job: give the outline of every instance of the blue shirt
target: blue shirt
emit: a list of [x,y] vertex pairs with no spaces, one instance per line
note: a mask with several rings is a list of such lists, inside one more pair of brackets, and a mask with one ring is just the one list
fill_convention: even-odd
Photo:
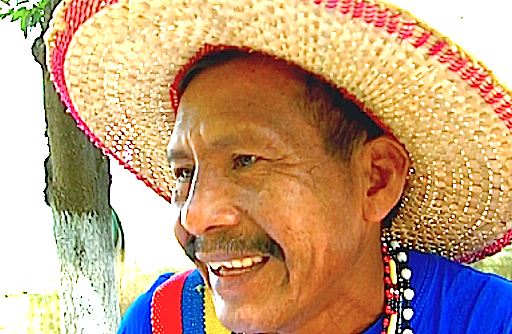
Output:
[[[415,296],[412,302],[414,314],[410,324],[415,334],[472,334],[476,333],[503,334],[512,334],[512,283],[495,275],[482,273],[470,268],[435,255],[425,254],[409,250],[409,266],[412,271],[411,286],[415,291]],[[170,278],[173,274],[164,274],[158,278],[148,291],[140,296],[130,307],[122,319],[118,334],[151,334],[151,301],[155,289]],[[382,330],[382,318],[380,318],[362,334],[380,334]]]

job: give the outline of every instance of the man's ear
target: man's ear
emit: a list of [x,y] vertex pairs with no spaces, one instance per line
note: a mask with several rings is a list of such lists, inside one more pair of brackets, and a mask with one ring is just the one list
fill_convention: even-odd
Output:
[[364,187],[363,214],[366,221],[380,223],[396,205],[400,199],[404,189],[407,179],[410,162],[405,148],[392,137],[383,135],[365,143],[360,153],[363,170]]

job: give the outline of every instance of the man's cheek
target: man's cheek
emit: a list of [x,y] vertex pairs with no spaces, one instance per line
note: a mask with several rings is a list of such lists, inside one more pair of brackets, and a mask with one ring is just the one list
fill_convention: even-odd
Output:
[[184,229],[180,222],[180,218],[179,215],[175,222],[174,227],[174,232],[177,240],[182,248],[185,250],[187,245],[188,239],[190,238],[190,234]]
[[212,288],[211,283],[209,278],[209,274],[208,269],[205,264],[204,264],[200,262],[195,262],[195,264],[201,275],[202,276],[205,283],[210,289]]

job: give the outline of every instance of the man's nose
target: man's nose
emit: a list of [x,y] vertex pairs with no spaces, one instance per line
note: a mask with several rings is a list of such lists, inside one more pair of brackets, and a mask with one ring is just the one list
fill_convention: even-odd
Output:
[[201,235],[208,231],[218,228],[233,226],[239,223],[240,219],[240,213],[235,203],[234,197],[236,193],[227,178],[222,176],[216,175],[211,171],[197,171],[192,181],[187,200],[181,211],[181,224],[191,235]]

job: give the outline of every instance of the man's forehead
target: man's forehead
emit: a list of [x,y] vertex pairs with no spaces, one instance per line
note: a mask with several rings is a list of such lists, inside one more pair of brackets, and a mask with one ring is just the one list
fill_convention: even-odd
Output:
[[270,57],[258,54],[253,56],[239,59],[234,59],[220,65],[205,69],[193,77],[184,91],[178,107],[177,119],[168,149],[168,155],[174,159],[183,156],[177,148],[186,148],[192,133],[202,135],[202,129],[209,128],[207,142],[213,147],[227,146],[226,143],[245,143],[249,141],[267,141],[262,139],[276,138],[275,133],[280,133],[280,137],[295,137],[297,133],[290,133],[286,126],[286,122],[282,120],[282,114],[297,113],[297,109],[301,108],[302,103],[297,102],[303,99],[305,83],[304,76],[301,70],[280,60],[276,60]]
[[[291,104],[301,99],[304,94],[305,83],[304,76],[298,69],[282,61],[276,60],[267,56],[257,55],[249,58],[235,59],[223,64],[207,68],[197,74],[190,80],[181,97],[177,111],[177,121],[175,129],[180,127],[184,123],[197,122],[199,116],[209,110],[215,110],[215,113],[206,113],[211,117],[217,113],[230,114],[235,118],[242,116],[253,108],[273,109],[273,105],[285,99]],[[260,117],[269,117],[268,113],[262,113]],[[252,118],[259,116],[252,114]]]
[[[281,60],[259,54],[255,54],[248,57],[234,59],[220,65],[207,68],[198,73],[190,80],[181,97],[177,112],[177,124],[184,123],[190,123],[194,117],[197,122],[197,115],[213,108],[217,113],[208,113],[210,118],[218,113],[229,114],[236,119],[252,111],[251,109],[270,110],[285,100],[288,104],[288,109],[296,109],[304,99],[306,87],[306,73],[302,70]],[[251,113],[251,118],[261,117],[265,119],[276,115],[265,112],[259,113]]]
[[[260,85],[265,85],[265,81],[270,81],[280,78],[284,80],[303,82],[307,74],[305,71],[294,65],[282,60],[269,56],[258,53],[253,53],[249,55],[236,57],[227,61],[217,64],[215,62],[211,65],[205,67],[196,74],[192,74],[192,77],[188,77],[187,87],[202,79],[207,80],[210,85],[217,85],[224,80],[235,78],[237,83],[250,82],[253,76],[258,76],[263,75],[263,80]],[[183,94],[188,89],[185,88]]]
[[202,144],[207,145],[208,150],[212,151],[223,150],[238,147],[243,147],[248,148],[257,146],[261,148],[264,146],[266,151],[273,151],[278,144],[284,140],[289,140],[297,134],[284,126],[282,121],[278,121],[269,117],[263,118],[244,117],[234,120],[229,117],[223,117],[218,120],[213,114],[208,118],[194,119],[190,122],[180,122],[174,130],[167,148],[168,158],[172,160],[182,160],[191,159],[190,148],[191,143],[197,143],[198,138]]

